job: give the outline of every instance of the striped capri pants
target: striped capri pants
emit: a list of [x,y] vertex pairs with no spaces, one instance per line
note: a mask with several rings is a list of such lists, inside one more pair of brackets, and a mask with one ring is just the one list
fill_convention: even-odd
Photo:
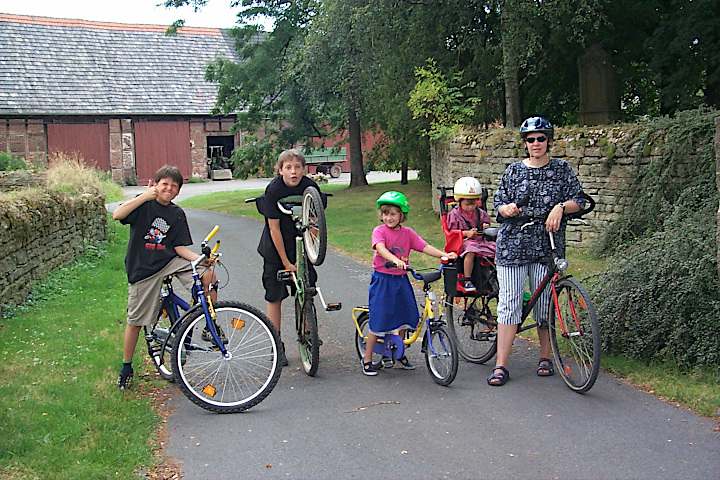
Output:
[[[497,265],[497,274],[499,285],[498,316],[498,323],[510,325],[520,324],[522,320],[522,309],[523,297],[529,277],[530,291],[534,292],[548,271],[548,267],[541,263],[533,263],[517,266],[507,266]],[[547,287],[533,309],[533,318],[537,321],[548,319],[548,309],[550,301],[551,290]]]

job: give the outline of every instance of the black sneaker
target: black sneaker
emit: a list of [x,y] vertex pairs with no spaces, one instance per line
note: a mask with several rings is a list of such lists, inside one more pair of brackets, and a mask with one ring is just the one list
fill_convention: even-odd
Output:
[[[212,335],[206,324],[203,330],[201,337],[204,341],[212,342],[213,340]],[[224,333],[223,329],[218,325],[215,326],[218,336],[224,345],[228,345],[228,340]]]
[[364,375],[369,376],[374,376],[378,375],[378,371],[374,367],[372,362],[367,362],[363,363],[363,371]]
[[285,349],[284,344],[281,340],[280,344],[279,361],[282,366],[287,366],[290,364],[289,363],[285,354]]
[[133,370],[131,367],[129,371],[130,372],[121,370],[120,374],[119,374],[117,382],[117,386],[121,391],[128,390],[131,386],[134,374]]

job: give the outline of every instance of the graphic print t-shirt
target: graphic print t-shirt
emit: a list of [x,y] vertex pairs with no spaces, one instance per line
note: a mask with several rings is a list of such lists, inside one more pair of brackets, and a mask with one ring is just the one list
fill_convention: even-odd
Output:
[[130,237],[125,259],[125,265],[129,283],[134,283],[149,277],[158,272],[176,256],[175,247],[192,245],[192,240],[184,211],[178,206],[172,203],[165,206],[152,199],[137,208],[120,222],[130,225]]

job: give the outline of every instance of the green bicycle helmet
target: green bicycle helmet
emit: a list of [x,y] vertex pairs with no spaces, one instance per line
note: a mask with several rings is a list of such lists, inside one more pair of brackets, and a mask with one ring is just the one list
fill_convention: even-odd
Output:
[[404,194],[396,191],[389,191],[384,193],[378,198],[377,202],[377,206],[378,210],[383,204],[393,205],[399,207],[403,213],[408,214],[409,212],[409,207],[407,199]]

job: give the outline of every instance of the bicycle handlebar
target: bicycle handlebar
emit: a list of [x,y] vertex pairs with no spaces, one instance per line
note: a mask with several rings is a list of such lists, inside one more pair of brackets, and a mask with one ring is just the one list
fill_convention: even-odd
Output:
[[[440,278],[440,274],[442,271],[447,261],[443,262],[442,260],[439,269],[425,274],[425,276],[421,273],[417,273],[412,267],[406,264],[405,270],[409,272],[415,279],[429,283],[433,282]],[[392,261],[385,261],[385,268],[400,268]]]
[[[517,223],[523,223],[544,222],[549,214],[549,212],[545,213],[546,214],[533,216],[527,215],[523,215],[507,218],[497,214],[497,221],[500,223],[508,222]],[[573,219],[581,219],[582,216],[594,210],[596,203],[589,195],[582,191],[579,197],[585,199],[588,203],[587,207],[576,212],[571,213],[564,215],[568,220]],[[519,206],[526,206],[529,202],[530,196],[523,196],[516,205]]]

